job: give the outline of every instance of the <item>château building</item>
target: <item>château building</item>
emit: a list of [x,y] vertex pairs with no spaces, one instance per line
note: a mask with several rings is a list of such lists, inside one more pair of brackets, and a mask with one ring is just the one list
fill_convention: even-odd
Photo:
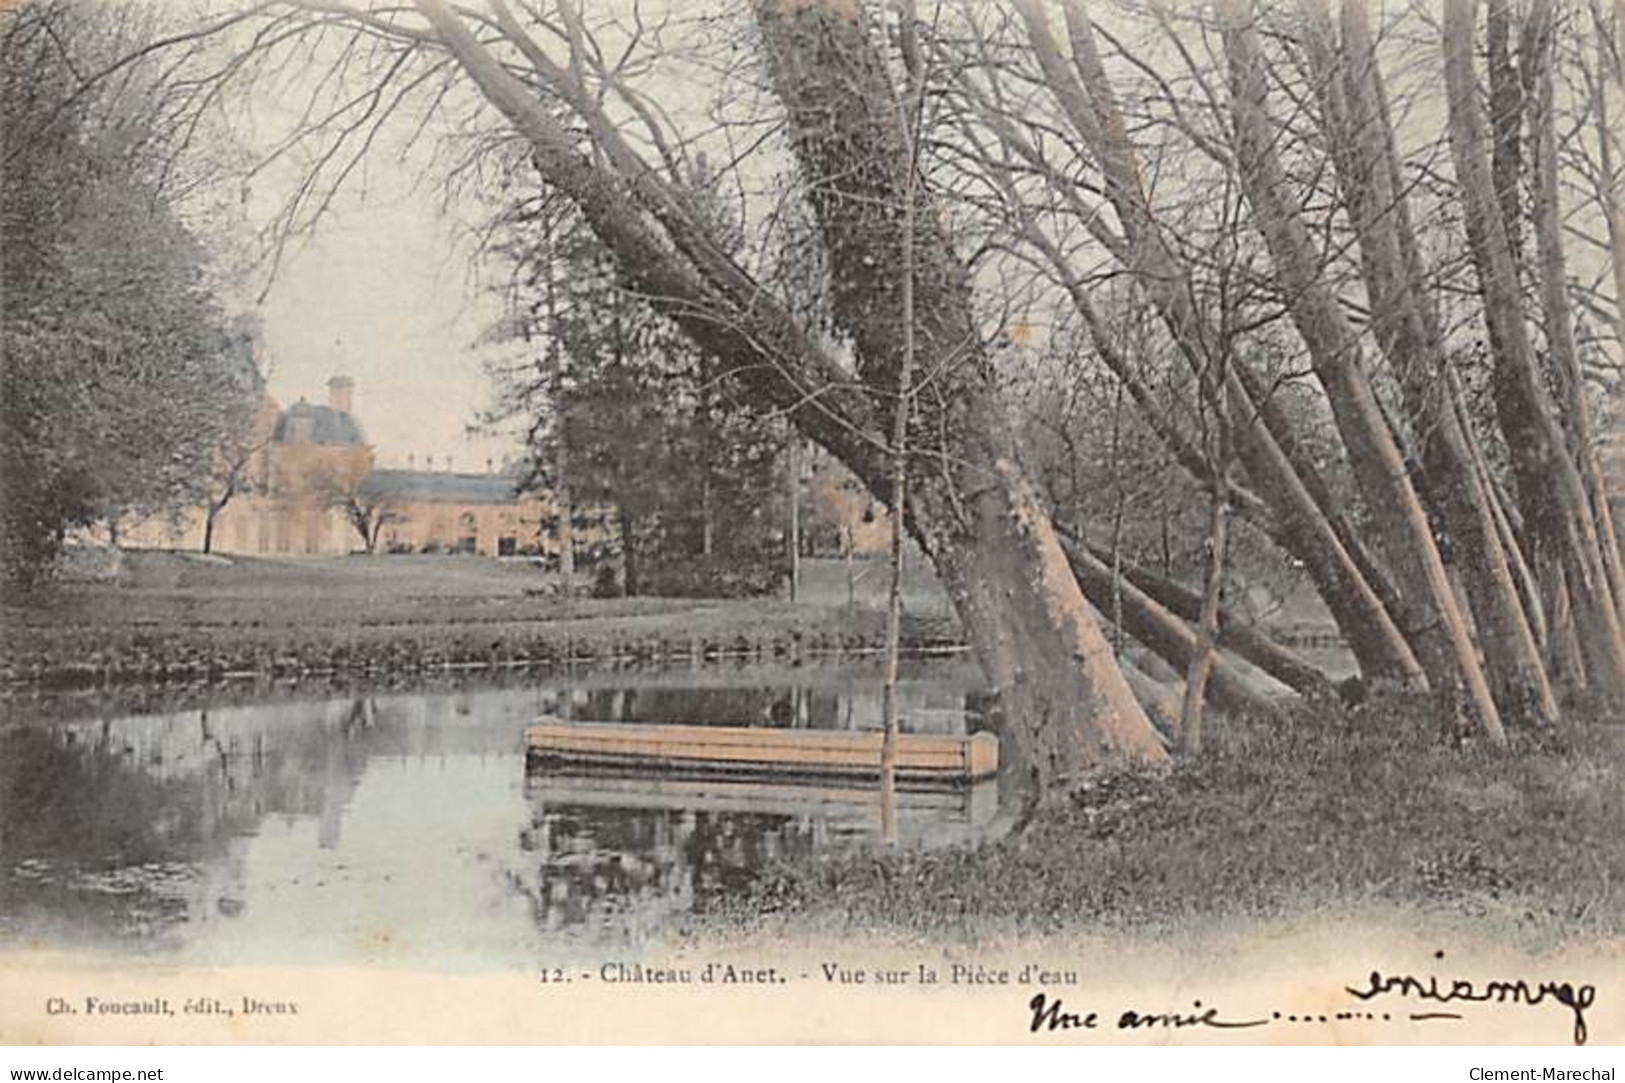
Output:
[[556,549],[553,500],[545,494],[519,492],[519,469],[488,464],[484,473],[455,473],[448,469],[381,469],[354,410],[355,382],[345,375],[330,379],[325,404],[300,400],[282,410],[266,395],[256,415],[253,434],[235,461],[220,463],[209,505],[179,515],[123,527],[118,540],[125,546],[186,549],[249,555],[339,555],[359,551],[396,552],[461,552],[495,556],[552,554]]
[[[263,392],[249,435],[238,447],[221,452],[206,505],[136,523],[120,522],[115,537],[121,547],[204,551],[232,555],[285,556],[445,552],[500,556],[558,556],[557,506],[550,493],[519,492],[522,465],[487,463],[483,472],[458,472],[409,455],[406,468],[381,466],[355,410],[355,381],[336,375],[328,381],[326,402],[299,400],[283,409]],[[797,484],[803,554],[821,556],[876,556],[887,552],[890,530],[889,514],[840,463],[823,451],[808,447]],[[575,508],[574,545],[579,558],[600,551],[617,536],[610,508]]]

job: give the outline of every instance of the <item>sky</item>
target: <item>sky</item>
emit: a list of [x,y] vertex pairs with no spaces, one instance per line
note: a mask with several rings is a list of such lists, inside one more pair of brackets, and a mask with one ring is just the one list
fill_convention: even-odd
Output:
[[[501,305],[478,290],[469,227],[491,212],[489,206],[456,205],[449,222],[441,209],[444,162],[432,158],[437,138],[466,121],[489,125],[494,119],[471,88],[450,94],[424,140],[403,151],[420,118],[421,93],[388,111],[388,120],[364,162],[306,244],[290,248],[266,297],[258,307],[270,393],[284,406],[299,400],[326,401],[329,377],[345,374],[355,380],[354,411],[383,467],[405,466],[410,455],[421,468],[431,455],[437,467],[476,471],[523,450],[514,436],[468,436],[467,429],[492,402],[493,389],[475,342],[501,316]],[[355,82],[342,94],[320,76],[349,39],[342,35],[315,41],[312,58],[274,75],[242,83],[230,107],[232,136],[248,159],[262,158],[281,143],[290,130],[367,83],[375,68],[351,59],[344,69]],[[302,178],[295,153],[253,177],[243,211],[253,228],[270,221]],[[707,94],[671,92],[661,103],[686,128],[705,127]],[[218,45],[222,58],[244,43],[252,23]],[[592,0],[595,13],[610,13],[619,0]],[[230,9],[239,0],[198,0]],[[317,148],[308,145],[301,153],[307,162]]]
[[410,454],[421,468],[430,455],[440,469],[448,458],[458,471],[484,471],[486,460],[517,454],[517,441],[498,437],[470,437],[466,430],[490,401],[490,386],[473,342],[499,310],[477,292],[469,273],[470,246],[440,214],[436,195],[386,175],[369,183],[366,195],[345,198],[307,244],[293,250],[284,260],[259,311],[264,333],[264,359],[271,394],[283,407],[300,399],[325,403],[329,377],[344,374],[354,379],[353,412],[374,446],[379,466],[404,467]]
[[[476,341],[502,313],[499,304],[479,288],[470,229],[490,208],[458,206],[443,214],[442,169],[431,160],[432,138],[407,153],[403,134],[414,129],[421,114],[408,107],[391,110],[369,150],[311,233],[290,241],[262,300],[253,300],[266,281],[262,272],[231,293],[258,318],[262,333],[261,365],[272,397],[284,407],[300,400],[327,402],[329,378],[342,375],[354,380],[353,411],[383,467],[423,466],[432,455],[436,469],[476,472],[521,452],[519,440],[495,435],[469,436],[468,429],[491,404],[491,388]],[[228,198],[244,238],[271,223],[301,182],[320,143],[302,143],[289,154],[264,162],[309,109],[330,110],[340,91],[314,80],[325,70],[319,56],[284,76],[235,83],[225,123],[234,152],[243,163],[262,163],[250,177],[232,172],[217,196]],[[244,43],[230,35],[216,46],[219,61]],[[317,53],[343,43],[337,39],[316,45]]]

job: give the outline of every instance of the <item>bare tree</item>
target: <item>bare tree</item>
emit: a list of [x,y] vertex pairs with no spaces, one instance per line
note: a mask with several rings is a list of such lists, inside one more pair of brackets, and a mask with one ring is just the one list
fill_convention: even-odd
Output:
[[268,444],[268,440],[249,437],[230,441],[217,452],[217,460],[205,498],[204,509],[204,529],[201,545],[202,552],[206,554],[213,552],[215,530],[220,516],[236,497],[252,489],[254,483],[252,472],[261,453]]
[[310,490],[322,508],[339,511],[367,554],[376,552],[383,528],[388,525],[405,521],[393,494],[373,481],[369,472],[355,468],[363,463],[358,462],[347,468],[336,468],[323,471],[310,478]]

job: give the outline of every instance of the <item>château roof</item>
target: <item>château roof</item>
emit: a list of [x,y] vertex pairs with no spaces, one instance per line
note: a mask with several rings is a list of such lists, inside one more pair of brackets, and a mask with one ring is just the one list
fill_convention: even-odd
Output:
[[393,469],[373,469],[363,482],[363,489],[369,497],[388,499],[403,503],[450,503],[474,505],[512,504],[518,501],[517,480],[513,475],[485,473],[474,474]]
[[298,435],[297,419],[310,419],[308,442],[326,445],[364,445],[366,440],[359,423],[349,414],[327,405],[311,404],[302,399],[284,410],[278,418],[273,434],[273,440],[280,443],[294,442]]

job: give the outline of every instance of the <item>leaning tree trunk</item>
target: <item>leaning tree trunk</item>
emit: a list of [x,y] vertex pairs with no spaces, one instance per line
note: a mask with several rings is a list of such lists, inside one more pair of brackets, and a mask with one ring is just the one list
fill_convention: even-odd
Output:
[[[907,520],[926,552],[931,554],[1004,705],[1031,726],[1029,754],[1042,779],[1065,776],[1095,761],[1161,763],[1166,755],[1125,681],[1062,553],[1052,523],[1020,465],[1020,457],[974,317],[968,272],[955,256],[928,188],[911,177],[906,132],[887,74],[856,9],[761,0],[755,10],[775,88],[788,113],[790,135],[829,259],[833,312],[855,341],[860,376],[883,403],[900,384],[899,369],[914,351],[922,379],[911,420]],[[912,323],[899,324],[904,221],[911,221]]]
[[[1338,696],[1337,687],[1322,671],[1298,654],[1220,607],[1217,640],[1218,645],[1257,667],[1270,676],[1308,699],[1330,700]],[[1145,595],[1184,621],[1194,623],[1200,620],[1204,595],[1132,562],[1120,561],[1111,570]],[[1089,551],[1099,560],[1106,560],[1110,555],[1092,544]],[[1075,541],[1069,536],[1066,540],[1069,554]]]
[[[1191,625],[1130,582],[1114,574],[1113,570],[1082,543],[1065,543],[1066,553],[1088,600],[1098,608],[1116,596],[1121,600],[1124,627],[1128,634],[1181,674],[1188,673],[1200,647],[1198,635]],[[1224,711],[1267,718],[1279,714],[1279,704],[1257,682],[1222,654],[1215,653],[1206,689],[1214,704]]]
[[[1138,372],[1112,341],[1078,275],[1073,272],[1060,248],[1042,232],[1023,223],[1024,236],[1049,262],[1090,333],[1093,348],[1129,394],[1166,449],[1195,480],[1202,482],[1208,470],[1200,452],[1172,423]],[[1335,697],[1336,687],[1321,671],[1261,633],[1221,614],[1219,643],[1307,697]],[[1249,520],[1285,551],[1291,552],[1293,536],[1258,495],[1229,477],[1227,498],[1231,509]],[[1187,621],[1198,622],[1203,598],[1170,580],[1131,566],[1126,573],[1143,591]],[[1391,612],[1394,604],[1387,600],[1391,587],[1351,551],[1349,556],[1364,573]],[[1115,570],[1119,554],[1109,554]],[[1332,522],[1333,531],[1343,538],[1343,532]],[[1109,610],[1117,615],[1115,603]]]
[[[1065,561],[1053,527],[1022,470],[989,363],[970,323],[969,287],[923,190],[917,289],[921,365],[933,374],[933,393],[920,403],[919,457],[910,462],[910,531],[934,563],[1011,725],[1012,749],[1045,787],[1078,772],[1161,765],[1168,756],[1129,689]],[[589,159],[543,100],[507,71],[442,0],[414,0],[454,58],[528,143],[547,182],[577,204],[595,234],[614,253],[622,276],[701,347],[716,356],[761,408],[789,411],[801,433],[847,465],[874,493],[885,494],[887,477],[882,402],[894,389],[898,356],[895,280],[882,281],[871,313],[847,305],[842,317],[860,347],[861,385],[760,284],[726,255],[678,194],[628,146],[585,93],[520,30],[500,4],[493,4],[500,32],[586,125],[600,153]],[[827,236],[852,238],[830,253],[839,278],[878,259],[873,278],[894,265],[898,136],[884,69],[851,9],[765,5],[757,13],[776,83],[790,113],[790,127]],[[860,190],[879,179],[879,193]]]

